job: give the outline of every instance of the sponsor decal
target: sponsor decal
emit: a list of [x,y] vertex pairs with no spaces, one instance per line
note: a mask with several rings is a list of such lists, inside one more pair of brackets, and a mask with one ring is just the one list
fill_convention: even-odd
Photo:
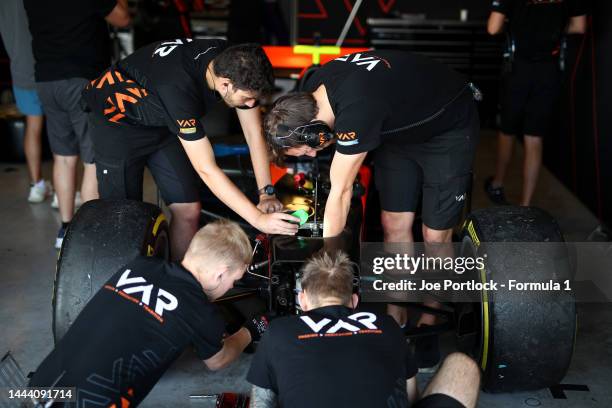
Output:
[[195,133],[197,129],[196,126],[196,119],[188,119],[186,120],[177,120],[177,122],[179,126],[179,132],[183,134],[191,134]]
[[195,133],[197,129],[195,127],[191,127],[189,128],[180,128],[179,131],[180,133],[185,134],[191,134]]
[[359,66],[365,66],[367,71],[371,71],[378,65],[382,62],[387,68],[391,68],[391,64],[383,58],[378,57],[373,55],[369,55],[365,56],[361,53],[357,53],[351,55],[351,54],[336,58],[335,60],[338,61],[353,63]]
[[[103,113],[109,121],[117,123],[126,116],[125,113],[129,105],[137,105],[141,99],[149,95],[145,88],[139,88],[132,79],[125,80],[119,71],[110,69],[100,77],[92,81],[87,89],[95,88],[100,89],[117,84],[122,84],[125,88],[121,91],[112,93],[106,100],[106,104],[104,108]],[[135,84],[129,87],[125,84]]]
[[319,145],[323,145],[326,141],[325,134],[322,132],[320,132],[319,135]]
[[[161,323],[163,323],[163,312],[175,310],[178,306],[178,299],[171,293],[161,288],[155,288],[153,284],[148,284],[145,278],[137,276],[130,276],[132,270],[126,269],[117,282],[115,286],[106,284],[104,288],[114,292],[120,296],[140,306]],[[156,295],[154,301],[152,298],[154,291]],[[140,299],[133,295],[140,294]]]
[[340,319],[333,321],[328,318],[324,318],[318,321],[313,320],[311,316],[300,316],[300,319],[307,325],[311,332],[297,336],[299,340],[321,337],[341,337],[359,334],[382,334],[382,331],[375,324],[377,318],[375,314],[368,312],[359,312],[351,315],[347,316],[346,320]]
[[337,139],[337,143],[340,145],[345,146],[355,145],[359,143],[356,132],[337,132],[336,135]]
[[177,48],[177,46],[185,44],[193,41],[193,39],[188,38],[186,39],[177,39],[173,41],[163,42],[159,45],[159,47],[154,50],[153,55],[159,55],[160,57],[164,57],[168,55]]
[[196,119],[188,119],[186,120],[177,120],[179,127],[186,127],[190,126],[191,127],[195,127],[196,125]]

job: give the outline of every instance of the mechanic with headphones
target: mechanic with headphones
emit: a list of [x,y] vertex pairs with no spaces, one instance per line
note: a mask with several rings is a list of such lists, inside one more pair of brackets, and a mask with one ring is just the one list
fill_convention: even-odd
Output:
[[[263,135],[258,100],[273,87],[272,67],[262,48],[254,44],[229,45],[225,40],[178,39],[173,41],[157,42],[143,47],[105,71],[88,85],[83,98],[90,112],[89,120],[94,148],[97,176],[101,198],[142,200],[143,169],[148,166],[172,215],[170,227],[172,259],[180,260],[198,226],[201,208],[198,175],[219,199],[257,229],[267,233],[296,234],[297,226],[289,222],[300,220],[280,211],[283,206],[275,197],[271,182],[268,153]],[[201,120],[219,100],[236,110],[250,151],[260,196],[257,208],[216,164],[212,147]]]
[[[337,148],[330,169],[331,188],[324,212],[324,237],[336,236],[344,230],[352,194],[353,182],[368,152],[374,152],[375,182],[380,194],[382,212],[381,217],[385,242],[413,242],[412,228],[417,208],[422,200],[423,237],[426,243],[451,242],[453,226],[459,221],[472,179],[472,163],[479,134],[479,120],[474,98],[480,97],[478,90],[461,75],[442,64],[416,54],[392,50],[381,50],[356,53],[337,58],[321,67],[308,78],[303,86],[304,92],[286,95],[278,99],[267,114],[264,123],[268,143],[276,157],[308,155],[315,156],[318,151],[335,142]],[[402,325],[406,322],[405,311],[400,312],[391,305],[389,310]],[[433,324],[433,315],[424,315],[419,324]]]
[[542,161],[543,139],[550,131],[556,103],[561,91],[562,70],[565,66],[563,34],[583,34],[586,29],[587,2],[579,0],[493,0],[487,30],[492,36],[502,33],[507,20],[505,59],[500,102],[501,108],[501,118],[495,176],[489,177],[485,183],[485,191],[493,203],[503,205],[507,204],[503,187],[505,177],[512,155],[515,136],[523,135],[524,146],[523,183],[520,205],[526,206],[530,205],[535,189]]

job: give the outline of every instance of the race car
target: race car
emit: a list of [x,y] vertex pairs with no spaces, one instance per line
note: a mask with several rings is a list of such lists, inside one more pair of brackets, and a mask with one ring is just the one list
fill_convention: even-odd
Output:
[[[406,336],[413,337],[446,332],[455,332],[457,348],[472,355],[479,363],[483,371],[482,389],[492,392],[507,392],[545,388],[559,383],[567,371],[572,357],[576,326],[576,306],[570,291],[544,291],[529,293],[502,291],[490,292],[483,288],[473,301],[443,302],[440,309],[427,308],[417,303],[406,303],[407,307],[440,315],[442,323],[435,326],[407,329]],[[229,330],[240,325],[245,317],[262,310],[275,315],[300,313],[296,298],[301,265],[313,254],[329,247],[344,249],[355,263],[355,291],[359,293],[363,285],[359,278],[367,275],[360,254],[367,227],[379,221],[367,216],[372,188],[370,168],[363,166],[355,183],[349,216],[344,233],[332,240],[322,238],[325,202],[329,189],[329,161],[317,159],[306,161],[300,160],[288,168],[274,171],[276,193],[288,212],[297,213],[303,218],[297,236],[264,235],[242,223],[253,240],[254,254],[253,261],[244,277],[235,288],[218,301],[226,312]],[[68,230],[57,263],[53,301],[53,330],[56,341],[64,334],[88,300],[112,274],[133,257],[141,255],[169,258],[168,224],[161,208],[152,204],[125,200],[116,201],[96,200],[81,206]],[[504,280],[519,276],[533,280],[562,282],[571,278],[571,268],[563,238],[555,219],[538,208],[509,206],[476,210],[467,215],[456,237],[461,255],[478,256],[486,253],[483,267],[462,278],[475,281]],[[542,243],[558,243],[553,250],[525,254],[524,250],[510,251],[499,249],[498,243]],[[218,217],[238,217],[216,203],[205,199],[202,223]],[[227,171],[247,188],[255,182],[252,175],[244,171]]]

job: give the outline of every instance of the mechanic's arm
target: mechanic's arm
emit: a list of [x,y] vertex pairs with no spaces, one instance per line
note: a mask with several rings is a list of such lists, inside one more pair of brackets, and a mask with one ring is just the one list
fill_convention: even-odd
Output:
[[331,237],[339,235],[344,229],[350,206],[352,196],[353,184],[361,165],[367,154],[366,152],[350,155],[343,154],[336,151],[333,158],[330,170],[331,189],[326,204],[324,216],[324,226],[323,237]]
[[265,214],[258,210],[216,164],[213,149],[207,137],[193,141],[188,141],[178,137],[190,161],[200,177],[215,195],[226,205],[238,214],[249,223],[261,231],[268,233],[294,235],[297,231],[297,225],[291,224],[285,221],[299,221],[299,219],[288,214],[281,213]]
[[275,392],[272,390],[260,387],[254,385],[252,388],[249,408],[273,408],[278,407],[278,398]]
[[567,34],[583,34],[586,32],[587,24],[587,20],[586,15],[581,15],[579,16],[575,16],[570,18],[568,25],[566,30]]
[[502,13],[496,11],[492,11],[489,17],[487,24],[487,32],[491,35],[495,35],[500,34],[503,30],[505,22],[506,16]]
[[[260,189],[267,185],[271,184],[270,165],[268,154],[268,149],[264,137],[260,109],[256,107],[251,109],[236,109],[237,114],[247,143],[249,147],[251,159],[258,188]],[[260,195],[260,202],[263,200],[272,200],[270,204],[269,208],[263,208],[258,204],[258,208],[266,213],[267,209],[279,211],[282,209],[282,204],[272,196],[265,195]]]
[[205,360],[204,361],[205,365],[211,370],[215,371],[226,367],[237,359],[248,345],[251,343],[251,336],[248,330],[243,327],[232,335],[223,340],[223,346],[221,350],[211,357]]
[[104,19],[110,24],[118,28],[125,28],[131,24],[131,19],[128,7],[127,0],[117,0],[117,3],[110,13]]

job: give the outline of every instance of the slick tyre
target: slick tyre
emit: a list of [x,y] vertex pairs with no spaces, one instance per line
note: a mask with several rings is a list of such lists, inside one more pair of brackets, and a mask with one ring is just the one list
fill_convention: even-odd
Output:
[[482,385],[484,390],[491,392],[508,392],[540,389],[558,384],[567,372],[573,352],[576,329],[576,308],[572,292],[563,289],[565,281],[571,278],[571,269],[566,246],[556,221],[545,211],[531,207],[498,207],[473,211],[466,219],[462,234],[462,252],[464,256],[484,257],[484,268],[476,273],[475,279],[485,282],[491,280],[502,284],[512,279],[522,282],[555,282],[560,284],[562,290],[509,290],[501,288],[494,292],[481,291],[481,303],[473,305],[477,331],[476,340],[469,351],[479,363],[483,371]]
[[88,301],[109,278],[130,260],[138,256],[156,256],[169,259],[169,244],[168,223],[160,209],[152,204],[128,200],[94,200],[86,203],[77,212],[66,233],[57,263],[53,296],[53,331],[55,342],[59,341]]

